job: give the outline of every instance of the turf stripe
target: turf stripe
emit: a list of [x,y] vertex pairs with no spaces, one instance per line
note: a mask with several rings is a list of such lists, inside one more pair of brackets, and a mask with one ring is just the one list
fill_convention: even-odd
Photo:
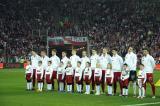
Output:
[[124,106],[145,106],[149,105],[160,104],[160,102],[155,102],[151,103],[146,103],[138,104],[126,105],[121,105]]

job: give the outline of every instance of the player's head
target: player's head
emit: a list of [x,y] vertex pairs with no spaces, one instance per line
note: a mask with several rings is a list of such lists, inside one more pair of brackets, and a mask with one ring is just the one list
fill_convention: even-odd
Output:
[[110,63],[107,64],[107,69],[112,69],[112,64]]
[[133,48],[131,47],[128,48],[128,53],[133,52]]
[[67,62],[67,67],[72,67],[72,66],[70,61]]
[[91,63],[90,62],[86,62],[86,67],[90,67]]
[[77,67],[80,67],[81,66],[81,62],[79,60],[77,63]]
[[87,56],[87,52],[86,51],[82,51],[82,55],[83,57]]
[[115,48],[113,49],[112,50],[112,54],[115,55],[117,54],[117,49]]
[[32,49],[31,53],[34,57],[36,54],[37,53],[33,50]]
[[127,69],[128,65],[126,63],[124,64],[123,65],[123,69]]
[[108,48],[103,48],[102,51],[103,54],[106,54],[108,52]]
[[42,50],[40,54],[41,54],[41,55],[43,58],[46,54],[45,50]]
[[41,66],[42,65],[42,61],[38,61],[38,66]]
[[94,49],[92,49],[92,55],[98,54],[96,53],[98,52]]
[[67,55],[66,51],[63,51],[62,53],[62,57],[65,57]]
[[52,49],[52,56],[56,55],[57,51],[56,49]]
[[144,64],[140,64],[139,66],[140,70],[143,70],[144,68]]
[[48,61],[48,66],[49,66],[53,63],[51,61]]
[[74,48],[72,51],[72,55],[76,55],[77,52]]
[[143,54],[145,57],[148,53],[149,55],[149,50],[146,48],[144,48],[143,50]]

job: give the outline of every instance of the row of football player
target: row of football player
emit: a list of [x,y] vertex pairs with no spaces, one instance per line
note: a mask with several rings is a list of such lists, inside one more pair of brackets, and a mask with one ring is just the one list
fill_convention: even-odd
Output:
[[[104,88],[105,74],[107,67],[107,63],[109,63],[109,57],[110,57],[107,53],[107,49],[103,49],[103,52],[100,60],[99,62],[97,58],[92,58],[96,56],[96,57],[99,55],[97,55],[95,50],[92,50],[92,55],[90,59],[91,64],[92,76],[92,90],[94,90],[94,84],[95,80],[93,76],[94,76],[95,68],[97,66],[93,66],[98,64],[96,63],[99,63],[99,67],[101,67],[102,71],[102,81],[101,79],[102,87],[102,92],[104,92]],[[144,66],[144,68],[146,75],[146,81],[150,83],[152,87],[153,97],[154,99],[155,97],[155,87],[153,81],[153,71],[155,64],[155,62],[152,56],[150,56],[148,50],[146,49],[143,50],[144,54],[144,57],[142,58],[142,62]],[[129,80],[133,81],[133,85],[134,90],[134,96],[136,93],[136,72],[137,56],[131,51],[134,50],[130,47],[128,51],[128,53],[125,58],[125,62],[128,67],[129,73]],[[121,74],[121,70],[123,60],[123,59],[118,58],[121,57],[118,55],[116,50],[112,50],[113,54],[113,55],[111,58],[110,64],[112,65],[113,75],[114,95],[116,92],[116,82],[120,82],[119,81]],[[76,59],[72,57],[77,57],[76,52],[74,49],[72,52],[73,56],[71,56],[70,61],[71,65],[74,71],[76,68],[72,65],[79,63],[77,59]],[[68,64],[68,61],[64,61],[64,60],[68,60],[63,58],[67,58],[65,52],[63,52],[62,54],[62,58],[63,57],[61,61],[62,61],[64,66],[66,67],[67,66],[63,63],[65,62],[65,63],[67,62]],[[56,77],[55,76],[57,72],[57,67],[55,70],[53,67],[54,64],[52,63],[51,65],[53,69],[53,73],[52,73],[54,77]],[[82,59],[80,60],[88,60],[83,58],[88,58],[87,57],[86,55],[84,56],[85,53],[87,52],[83,52],[83,55]],[[36,55],[33,55],[36,53],[33,53],[32,60],[32,64],[35,57],[39,57]],[[51,57],[51,58],[56,56],[57,58],[56,53],[54,49],[52,52],[52,56],[54,53],[55,55]],[[32,66],[35,71],[36,69],[34,65],[33,64]],[[42,55],[42,60],[46,57]],[[106,68],[104,68],[104,63],[106,63]],[[47,67],[43,65],[43,60],[42,62],[42,66],[45,67]],[[81,66],[82,66],[82,64],[84,61],[81,61],[81,62]],[[83,70],[84,70],[82,67],[81,68]],[[71,61],[75,60],[74,61],[74,62]],[[54,63],[56,62],[54,61],[53,61]],[[120,61],[121,59],[122,61]],[[34,80],[34,78],[32,79]],[[56,78],[52,78],[54,79]],[[34,83],[34,81],[32,82]],[[33,57],[34,56],[34,59]],[[85,61],[86,62],[88,61]],[[122,87],[121,88],[122,90]],[[122,92],[121,93],[122,95]]]

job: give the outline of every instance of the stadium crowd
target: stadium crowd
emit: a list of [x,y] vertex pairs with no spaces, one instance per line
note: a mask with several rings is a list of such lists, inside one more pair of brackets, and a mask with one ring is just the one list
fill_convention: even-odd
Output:
[[[28,54],[29,50],[33,48],[38,51],[46,47],[46,43],[45,36],[88,36],[90,39],[90,43],[93,48],[104,47],[113,48],[117,48],[120,54],[124,57],[127,51],[127,48],[130,46],[134,47],[139,57],[141,57],[142,53],[142,48],[146,47],[150,49],[151,54],[158,60],[160,56],[160,23],[159,25],[160,17],[159,10],[160,2],[156,0],[118,0],[93,0],[89,1],[85,0],[44,0],[16,0],[14,1],[6,0],[0,2],[1,9],[0,12],[0,48],[2,52],[0,58],[4,58],[3,57],[2,53],[9,57],[20,58],[24,57]],[[33,33],[37,31],[39,33]]]

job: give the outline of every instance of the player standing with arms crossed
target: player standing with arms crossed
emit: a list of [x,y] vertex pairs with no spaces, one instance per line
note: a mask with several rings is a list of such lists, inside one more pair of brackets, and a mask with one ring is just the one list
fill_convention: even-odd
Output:
[[137,65],[137,56],[134,52],[133,54],[133,48],[131,47],[129,47],[128,52],[125,57],[125,60],[124,64],[125,62],[128,66],[130,71],[129,76],[129,81],[132,81],[133,87],[134,97],[136,97],[136,83],[137,75],[136,71]]
[[113,84],[114,88],[114,96],[116,94],[117,84],[118,81],[120,85],[120,91],[121,89],[120,97],[122,94],[122,88],[120,80],[122,67],[123,65],[123,61],[122,57],[117,54],[117,50],[115,49],[113,49],[112,52],[113,56],[112,57],[112,69],[114,73],[114,80]]
[[107,55],[108,49],[107,48],[103,48],[102,55],[99,57],[99,61],[102,69],[102,82],[101,80],[102,86],[102,92],[104,95],[105,89],[105,73],[107,68],[107,64],[110,63],[111,63],[112,59],[111,61],[111,57],[108,53]]
[[97,55],[97,51],[94,49],[92,49],[92,56],[90,58],[91,63],[92,75],[91,80],[92,78],[92,92],[90,93],[94,93],[95,86],[94,77],[94,73],[96,66],[97,63],[99,58],[99,55]]
[[[152,98],[155,98],[155,87],[153,79],[153,73],[155,66],[155,62],[154,58],[150,55],[148,49],[144,48],[146,49],[143,49],[143,55],[145,56],[143,56],[141,61],[144,66],[144,69],[146,73],[146,78],[147,76],[146,81],[147,82],[150,83],[152,90],[153,95]],[[144,87],[146,90],[146,82]]]

